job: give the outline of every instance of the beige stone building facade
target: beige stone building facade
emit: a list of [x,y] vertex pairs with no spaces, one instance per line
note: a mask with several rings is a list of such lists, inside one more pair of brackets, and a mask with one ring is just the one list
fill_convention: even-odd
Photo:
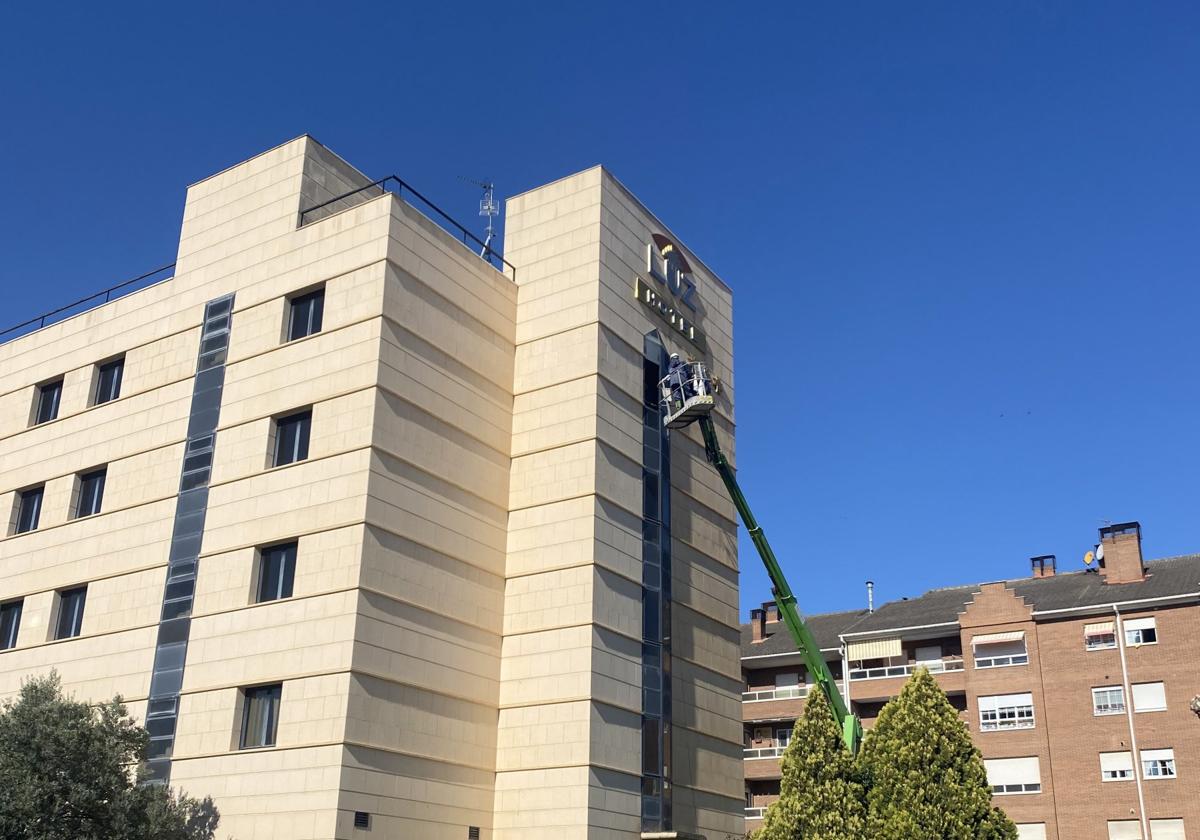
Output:
[[225,834],[239,839],[391,838],[516,840],[740,835],[744,827],[735,513],[694,432],[664,434],[648,389],[670,351],[705,359],[723,383],[716,423],[733,450],[732,293],[604,168],[592,168],[507,201],[505,261],[482,258],[452,223],[377,185],[306,135],[189,187],[173,277],[0,345],[0,507],[10,518],[0,543],[0,695],[12,696],[25,677],[57,669],[70,693],[96,702],[120,694],[151,731],[151,768],[157,778],[217,801]]

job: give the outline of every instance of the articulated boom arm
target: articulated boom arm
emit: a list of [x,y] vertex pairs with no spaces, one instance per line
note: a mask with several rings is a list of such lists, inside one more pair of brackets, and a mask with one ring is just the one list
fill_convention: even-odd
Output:
[[736,480],[733,469],[721,451],[711,416],[705,415],[698,420],[703,436],[708,459],[718,471],[768,572],[780,613],[805,661],[808,670],[829,700],[841,729],[844,743],[851,752],[856,752],[862,737],[861,721],[851,713],[839,691],[835,680],[820,652],[819,648],[796,606],[796,599],[768,542]]

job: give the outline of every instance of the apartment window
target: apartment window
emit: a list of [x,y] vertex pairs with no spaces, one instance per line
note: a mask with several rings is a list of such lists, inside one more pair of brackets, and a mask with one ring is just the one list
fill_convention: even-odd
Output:
[[1040,765],[1038,757],[1025,757],[1021,758],[984,759],[988,781],[995,795],[1007,795],[1037,793],[1041,792],[1040,775]]
[[1134,711],[1139,713],[1166,710],[1165,686],[1161,682],[1135,684],[1131,685]]
[[63,379],[41,385],[37,389],[37,403],[34,420],[34,425],[45,423],[57,419],[59,411],[63,383]]
[[59,591],[59,607],[54,639],[76,638],[81,633],[83,616],[87,590],[86,586]]
[[78,475],[78,492],[75,510],[75,518],[83,517],[98,514],[101,510],[106,477],[106,467]]
[[281,684],[244,688],[244,706],[240,744],[240,749],[249,749],[274,746],[276,742],[279,709],[281,697]]
[[1103,752],[1099,754],[1102,782],[1134,780],[1134,774],[1133,761],[1131,752],[1125,751],[1123,752]]
[[1117,821],[1109,820],[1107,824],[1109,840],[1143,840],[1140,823],[1138,820],[1121,820]]
[[1123,687],[1118,686],[1092,688],[1093,715],[1097,716],[1119,714],[1125,712],[1125,701]]
[[273,465],[280,466],[304,460],[308,457],[312,413],[310,409],[276,420],[276,435]]
[[123,375],[124,357],[101,364],[97,366],[96,389],[93,404],[97,405],[119,399]]
[[1016,823],[1018,840],[1046,840],[1045,823]]
[[292,542],[262,549],[260,555],[259,579],[256,602],[264,602],[292,597],[297,550],[297,542]]
[[0,604],[0,650],[6,650],[16,647],[23,605],[23,599]]
[[1144,779],[1164,779],[1176,777],[1175,759],[1173,749],[1158,749],[1156,750],[1143,750],[1140,753]]
[[289,308],[288,341],[294,340],[320,332],[322,328],[323,306],[325,290],[322,288],[315,291],[289,299]]
[[1028,664],[1025,634],[1022,630],[974,637],[972,641],[975,668],[980,669]]
[[14,533],[19,534],[32,531],[38,528],[44,493],[44,485],[22,491],[17,494],[17,507]]
[[1156,621],[1154,617],[1145,618],[1128,620],[1123,623],[1126,644],[1132,646],[1157,644]]
[[1150,819],[1150,831],[1152,840],[1186,840],[1183,819]]
[[1022,729],[1034,727],[1034,712],[1031,693],[985,696],[979,698],[980,722],[980,731],[991,731],[1007,729]]
[[776,730],[776,745],[781,748],[786,748],[790,742],[793,732],[793,728],[781,728]]
[[1115,648],[1117,645],[1115,631],[1115,625],[1113,621],[1107,621],[1088,624],[1084,625],[1085,648],[1090,651]]

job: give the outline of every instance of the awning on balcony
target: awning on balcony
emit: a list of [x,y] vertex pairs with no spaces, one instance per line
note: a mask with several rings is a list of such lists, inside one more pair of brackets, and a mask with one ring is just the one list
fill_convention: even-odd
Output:
[[1023,641],[1025,637],[1025,631],[1010,631],[976,636],[972,638],[972,646],[1010,642]]
[[891,638],[849,643],[847,649],[847,658],[854,661],[898,657],[902,655],[901,638]]

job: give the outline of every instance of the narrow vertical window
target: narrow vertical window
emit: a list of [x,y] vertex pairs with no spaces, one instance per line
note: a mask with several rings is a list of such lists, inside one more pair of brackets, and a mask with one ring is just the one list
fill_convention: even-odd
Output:
[[240,745],[240,749],[251,749],[275,745],[281,692],[281,684],[244,689],[244,709]]
[[92,404],[97,405],[119,399],[123,375],[124,357],[98,365],[97,373],[97,383],[95,397]]
[[59,610],[54,639],[62,639],[75,637],[81,634],[83,616],[87,590],[85,586],[59,591]]
[[60,405],[63,379],[41,385],[37,389],[37,404],[35,413],[34,426],[57,419]]
[[19,534],[32,531],[38,528],[44,493],[44,485],[18,492],[17,498],[17,513],[14,533]]
[[280,466],[308,459],[309,442],[312,414],[311,409],[302,412],[278,419],[276,423],[276,438],[273,465]]
[[322,328],[324,293],[324,287],[315,291],[290,299],[289,304],[289,321],[286,340],[291,341],[320,332]]
[[297,550],[297,543],[292,542],[262,549],[260,556],[260,571],[256,602],[263,602],[288,598],[292,596]]
[[23,599],[0,604],[0,651],[16,647],[23,605]]
[[83,517],[97,514],[101,512],[106,475],[106,467],[83,474],[78,476],[79,490],[75,513],[75,518]]

